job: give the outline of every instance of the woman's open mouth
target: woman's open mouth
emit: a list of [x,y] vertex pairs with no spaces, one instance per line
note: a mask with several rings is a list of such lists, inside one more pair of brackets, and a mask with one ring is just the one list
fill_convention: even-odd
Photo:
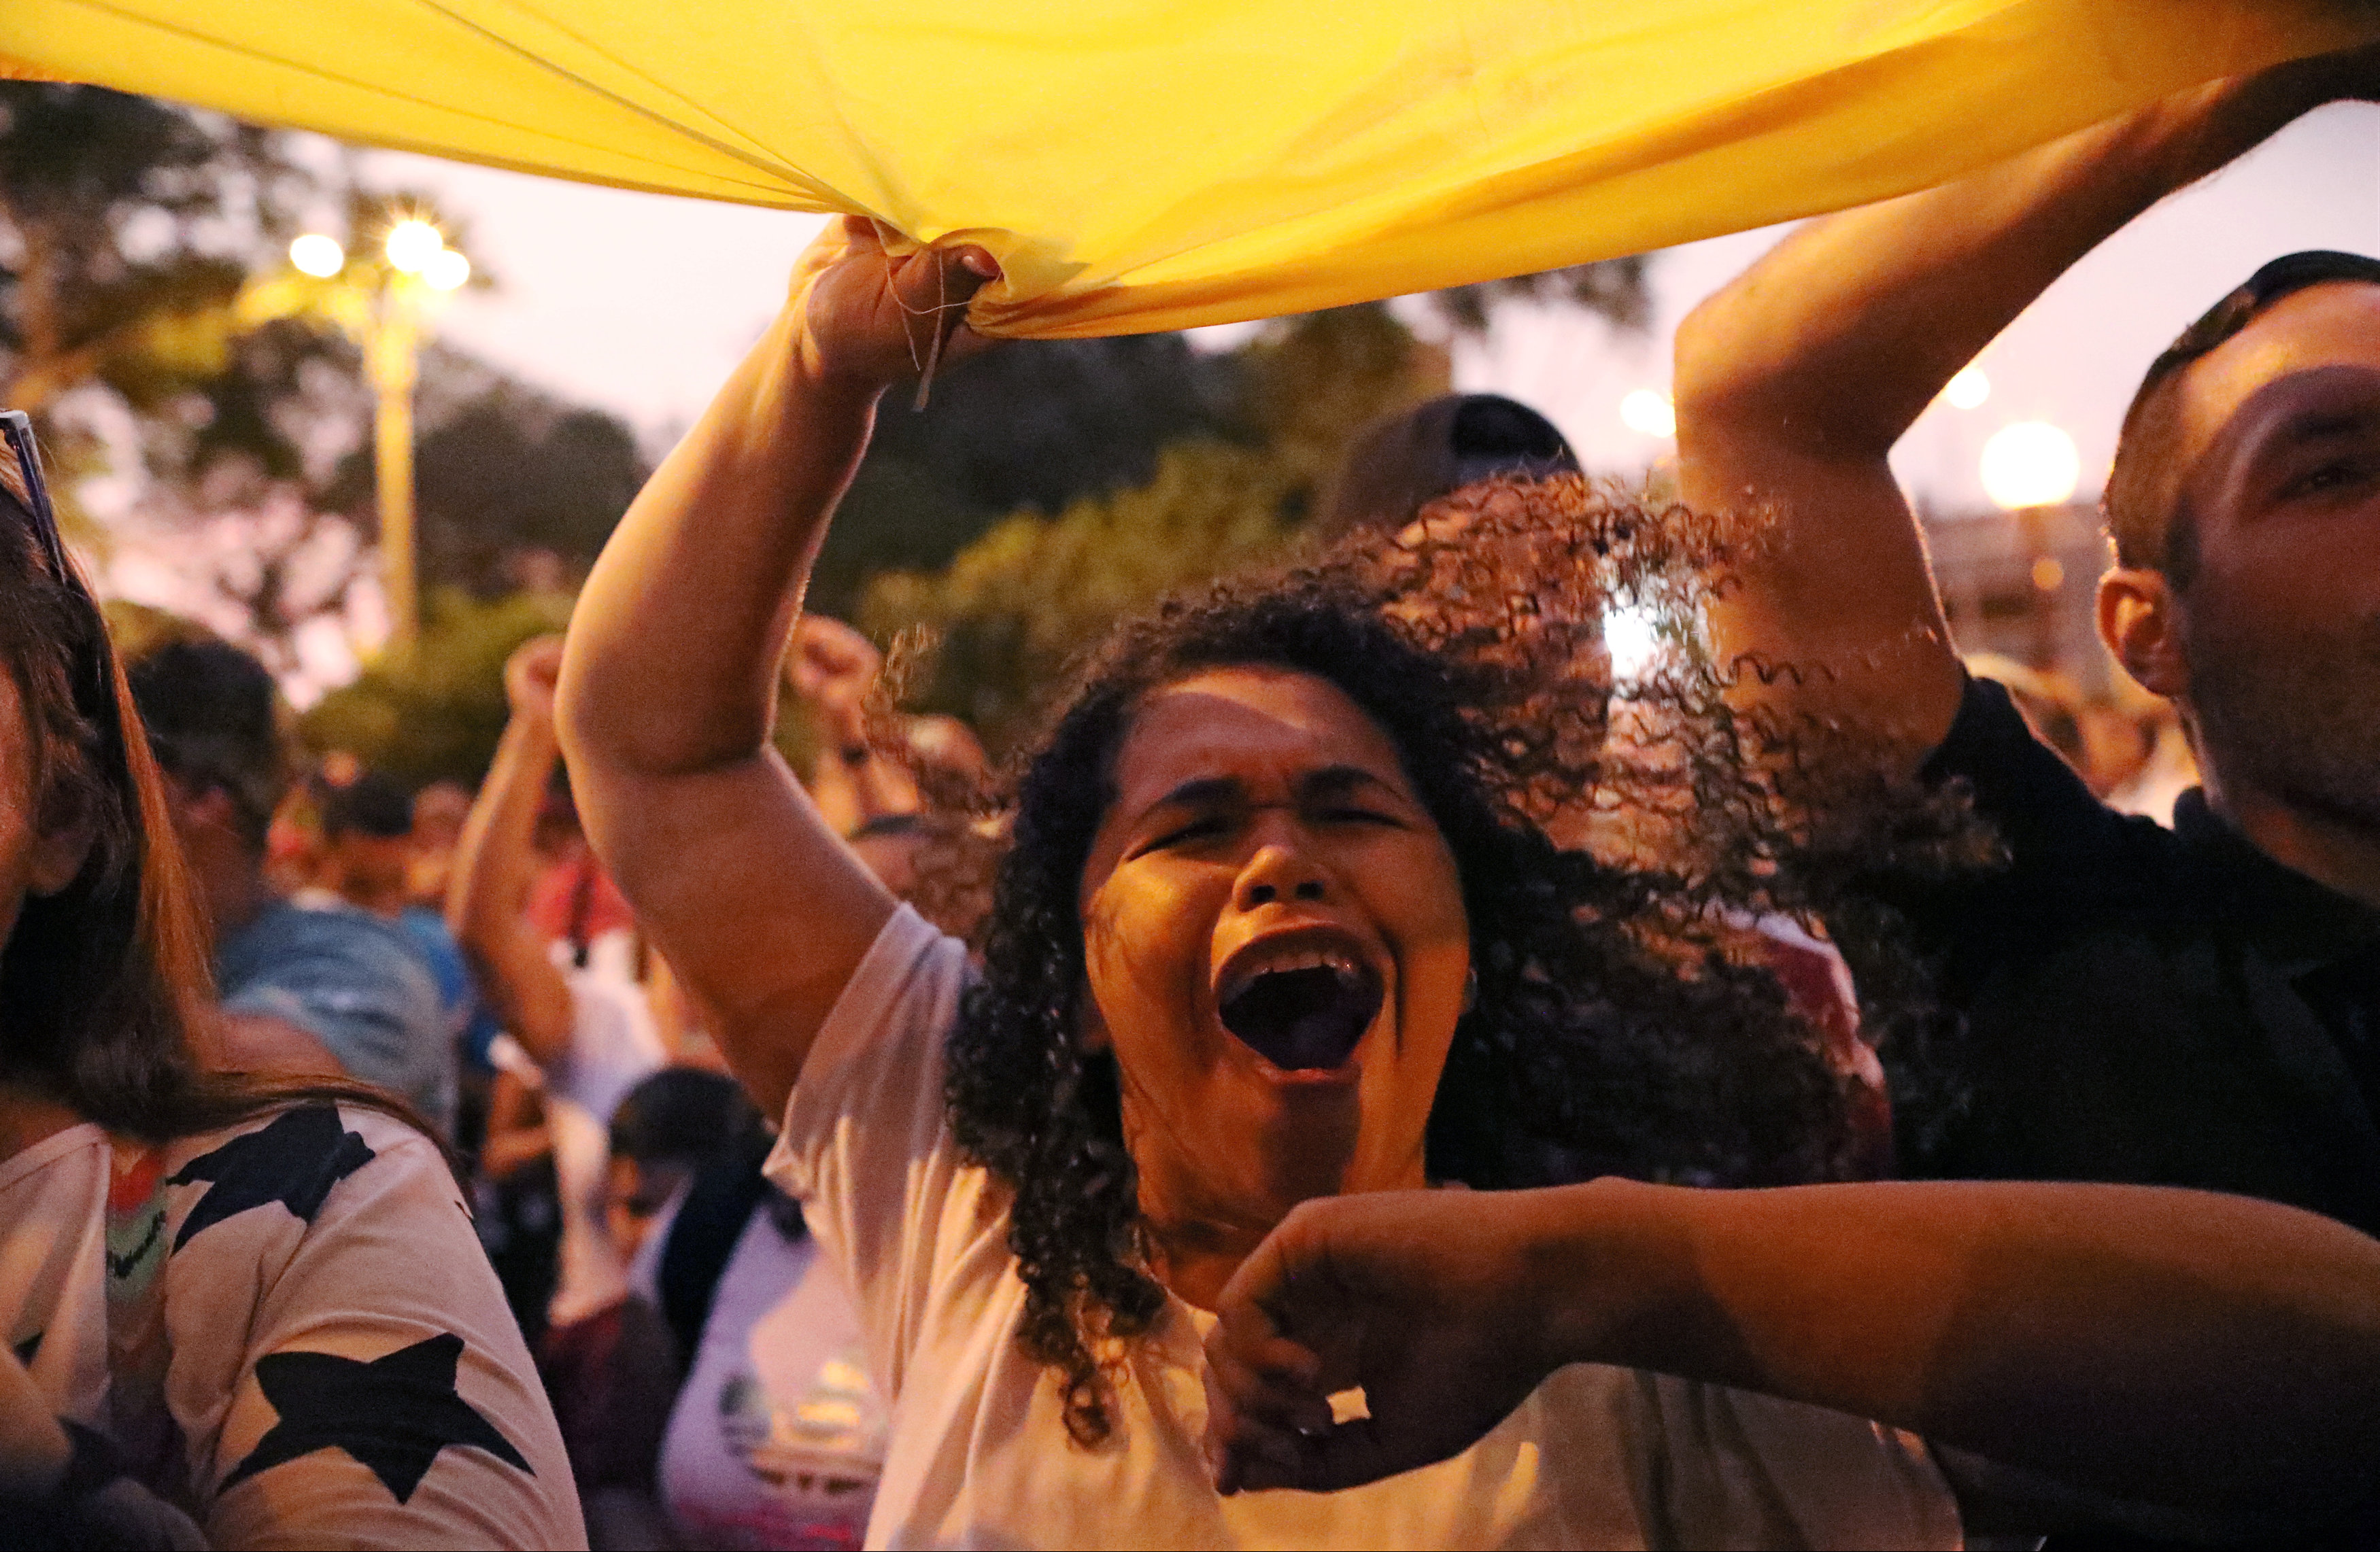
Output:
[[1378,974],[1352,956],[1330,949],[1312,949],[1267,957],[1267,962],[1229,976],[1218,998],[1219,1016],[1230,1034],[1283,1072],[1336,1070],[1346,1062],[1378,1012],[1385,993]]

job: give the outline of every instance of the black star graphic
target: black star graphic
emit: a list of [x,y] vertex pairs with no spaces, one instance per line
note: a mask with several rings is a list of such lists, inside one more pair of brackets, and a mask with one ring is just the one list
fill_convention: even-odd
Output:
[[334,1107],[323,1102],[290,1109],[259,1130],[234,1138],[216,1150],[194,1159],[169,1179],[169,1183],[214,1182],[189,1212],[175,1239],[175,1251],[204,1229],[251,1208],[278,1201],[300,1219],[310,1223],[333,1186],[376,1156],[358,1134],[346,1131]]
[[278,1352],[258,1360],[257,1377],[278,1419],[249,1455],[223,1482],[217,1492],[279,1464],[324,1449],[341,1449],[374,1473],[400,1504],[407,1502],[441,1451],[451,1446],[477,1447],[534,1476],[534,1471],[516,1447],[456,1392],[455,1378],[463,1340],[444,1333],[366,1363],[322,1352]]

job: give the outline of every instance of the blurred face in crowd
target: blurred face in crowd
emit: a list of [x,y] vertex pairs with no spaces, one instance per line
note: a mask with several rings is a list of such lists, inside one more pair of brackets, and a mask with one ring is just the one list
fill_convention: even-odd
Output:
[[608,1162],[604,1204],[606,1231],[624,1258],[634,1256],[674,1194],[692,1180],[694,1171],[688,1164],[667,1162],[640,1162],[634,1158],[614,1156]]
[[2380,826],[2380,285],[2330,282],[2283,297],[2232,338],[2188,368],[2181,384],[2183,470],[2177,522],[2192,525],[2175,586],[2180,657],[2175,684],[2150,686],[2180,698],[2193,715],[2214,787],[2247,782],[2294,807],[2362,825]]
[[409,836],[380,836],[347,829],[325,839],[322,855],[322,884],[360,909],[391,917],[398,915],[412,899],[411,878],[415,848]]
[[1189,1219],[1259,1234],[1300,1201],[1321,1194],[1422,1185],[1424,1133],[1465,992],[1469,932],[1454,857],[1412,787],[1391,739],[1335,685],[1304,673],[1254,667],[1211,670],[1154,692],[1141,703],[1113,764],[1114,798],[1091,845],[1078,896],[1089,991],[1087,1038],[1118,1060],[1124,1134],[1141,1175],[1144,1205],[1160,1225]]
[[451,868],[451,862],[468,815],[472,794],[457,783],[440,781],[423,788],[415,797],[413,842],[409,869],[409,890],[416,900],[435,905],[443,904]]

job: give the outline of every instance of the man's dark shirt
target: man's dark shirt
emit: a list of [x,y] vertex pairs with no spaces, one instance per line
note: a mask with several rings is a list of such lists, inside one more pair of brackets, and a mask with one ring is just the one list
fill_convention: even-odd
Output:
[[2172,831],[2104,807],[2068,765],[2033,735],[1998,684],[1971,680],[1955,726],[1925,768],[1931,782],[1964,778],[2013,855],[2007,870],[1903,903],[1941,967],[1945,998],[1970,1021],[1949,1061],[1964,1109],[1902,1127],[1902,1172],[1925,1177],[2101,1181],[2208,1188],[2289,1202],[2380,1234],[2380,914],[2269,859],[2213,814],[2195,789],[2180,798]]

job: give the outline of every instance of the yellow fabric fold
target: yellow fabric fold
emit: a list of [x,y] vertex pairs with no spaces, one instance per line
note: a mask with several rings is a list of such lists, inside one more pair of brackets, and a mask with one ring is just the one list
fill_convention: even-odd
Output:
[[867,214],[919,243],[963,235],[991,249],[1007,272],[973,309],[979,328],[1051,337],[1169,329],[1298,311],[1645,250],[1925,188],[2174,91],[2353,41],[2368,25],[2342,0],[4,0],[0,55],[12,72],[105,84],[358,141],[599,183],[771,206]]

